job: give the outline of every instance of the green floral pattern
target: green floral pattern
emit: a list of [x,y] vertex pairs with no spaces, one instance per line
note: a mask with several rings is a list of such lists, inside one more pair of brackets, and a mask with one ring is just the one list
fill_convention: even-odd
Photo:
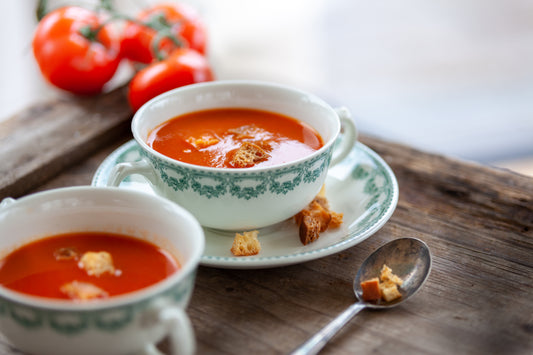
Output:
[[238,172],[221,170],[216,172],[205,172],[174,164],[167,161],[150,155],[141,149],[141,155],[152,162],[165,184],[175,191],[184,191],[189,189],[209,199],[229,195],[239,199],[250,200],[266,193],[284,195],[293,190],[302,183],[313,183],[326,171],[331,159],[331,148],[321,154],[306,162],[271,171],[253,172]]
[[138,303],[125,305],[103,310],[94,310],[74,312],[70,311],[60,311],[50,310],[29,306],[2,298],[0,298],[0,317],[9,317],[21,327],[29,329],[49,328],[60,334],[72,336],[83,333],[84,331],[95,329],[105,332],[112,332],[120,330],[129,325],[133,322],[137,313],[147,308],[155,298],[164,297],[176,302],[178,302],[185,299],[193,288],[195,276],[195,271],[184,279],[179,285],[151,298]]
[[392,189],[393,185],[390,176],[382,170],[378,170],[371,166],[359,164],[355,166],[352,172],[352,177],[356,180],[364,181],[364,185],[363,192],[372,197],[367,203],[366,208],[369,209],[374,205],[382,200],[384,196],[390,196],[392,193]]
[[358,223],[361,225],[370,225],[372,220],[375,220],[377,216],[380,212],[384,212],[383,207],[383,203],[390,199],[394,192],[394,185],[389,174],[388,174],[382,169],[377,169],[373,166],[366,164],[356,164],[353,168],[351,175],[354,180],[358,180],[365,185],[363,185],[363,192],[370,197],[366,204],[366,208],[367,212],[363,219]]

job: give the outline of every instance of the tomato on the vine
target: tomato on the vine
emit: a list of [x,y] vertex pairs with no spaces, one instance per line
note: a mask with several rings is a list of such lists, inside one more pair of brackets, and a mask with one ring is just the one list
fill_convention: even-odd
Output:
[[166,59],[162,61],[152,63],[138,72],[129,83],[129,90],[128,97],[131,108],[135,111],[141,107],[146,102],[158,95],[175,88],[195,83],[210,81],[214,79],[212,71],[205,57],[195,50],[188,48],[181,48],[176,50]]
[[[122,57],[127,58],[133,61],[148,64],[157,58],[153,46],[157,36],[166,33],[167,37],[162,37],[160,42],[156,45],[155,49],[168,55],[174,50],[180,47],[187,47],[195,50],[205,55],[207,38],[206,29],[203,23],[194,10],[194,9],[184,4],[167,3],[169,4],[157,4],[144,10],[137,16],[136,21],[128,21],[124,29],[121,45],[121,53]],[[174,37],[174,41],[168,37]],[[176,40],[182,43],[175,43]]]
[[42,74],[49,82],[57,87],[75,94],[86,95],[100,93],[103,87],[114,75],[120,62],[120,41],[109,25],[105,25],[96,13],[84,8],[70,6],[57,9],[46,15],[38,24],[33,40],[33,52]]

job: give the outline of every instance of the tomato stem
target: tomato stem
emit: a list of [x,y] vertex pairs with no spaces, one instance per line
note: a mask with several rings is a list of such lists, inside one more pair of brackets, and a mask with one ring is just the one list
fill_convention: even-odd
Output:
[[183,41],[181,40],[168,29],[157,31],[157,35],[153,39],[151,43],[151,48],[157,60],[161,61],[167,58],[163,50],[160,49],[160,45],[162,40],[166,38],[170,39],[175,45],[179,48],[183,47],[184,45]]
[[[48,10],[48,0],[39,0],[37,4],[36,11],[36,17],[39,22],[49,11]],[[113,0],[100,0],[99,2],[98,9],[102,9],[112,13],[114,13],[114,7]]]
[[87,25],[80,28],[79,33],[88,40],[93,42],[98,40],[98,35],[101,30],[107,25],[115,21],[119,20],[123,20],[132,21],[129,17],[118,13],[112,13],[112,16],[110,18],[103,22],[96,28],[92,28],[91,25]]
[[167,20],[166,19],[164,14],[162,13],[157,13],[159,14],[155,14],[149,18],[149,20],[143,23],[145,27],[146,26],[149,27],[157,31],[161,31],[167,29],[171,27]]
[[102,25],[95,29],[92,29],[90,25],[82,26],[79,30],[80,34],[88,40],[92,42],[96,41],[99,32],[102,27]]
[[98,6],[102,9],[106,10],[110,12],[114,12],[114,7],[113,0],[100,0],[100,5]]
[[179,38],[171,31],[172,27],[177,24],[170,24],[167,20],[164,13],[156,13],[151,16],[147,21],[142,23],[142,25],[152,29],[158,33],[153,39],[151,43],[151,49],[156,59],[160,61],[165,59],[165,55],[160,48],[161,41],[166,38],[170,39],[179,49],[184,46],[183,40]]
[[39,0],[37,4],[36,13],[36,17],[39,22],[47,13],[47,0]]

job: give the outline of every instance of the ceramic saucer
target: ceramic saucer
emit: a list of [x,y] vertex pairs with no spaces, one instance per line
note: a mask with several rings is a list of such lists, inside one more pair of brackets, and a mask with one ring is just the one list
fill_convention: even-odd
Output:
[[[303,246],[299,240],[297,227],[291,219],[260,230],[259,237],[261,251],[257,256],[241,257],[234,257],[230,251],[234,234],[205,228],[206,247],[200,263],[205,266],[222,268],[249,269],[279,267],[309,261],[339,252],[355,245],[368,238],[382,227],[392,215],[396,207],[399,193],[396,177],[390,168],[379,155],[364,145],[358,142],[344,160],[329,170],[326,182],[326,194],[330,202],[331,209],[344,215],[341,228],[325,231],[316,242]],[[106,158],[98,168],[93,178],[92,186],[105,186],[112,169],[117,163],[140,160],[140,146],[133,140],[121,146]],[[120,187],[139,190],[155,194],[147,181],[142,176],[132,175],[122,182]]]

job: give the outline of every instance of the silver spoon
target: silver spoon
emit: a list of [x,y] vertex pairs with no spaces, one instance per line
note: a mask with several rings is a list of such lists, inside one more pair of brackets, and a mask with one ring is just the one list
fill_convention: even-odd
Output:
[[[364,261],[355,277],[353,286],[358,302],[353,304],[311,338],[290,354],[292,355],[317,354],[334,335],[354,316],[365,308],[378,309],[390,308],[398,305],[410,298],[419,290],[427,278],[431,268],[431,257],[428,247],[423,241],[412,238],[401,238],[392,241],[379,248]],[[399,289],[402,297],[390,302],[381,301],[371,302],[363,301],[360,282],[379,276],[381,269],[384,264],[390,267],[395,274],[405,280]]]

